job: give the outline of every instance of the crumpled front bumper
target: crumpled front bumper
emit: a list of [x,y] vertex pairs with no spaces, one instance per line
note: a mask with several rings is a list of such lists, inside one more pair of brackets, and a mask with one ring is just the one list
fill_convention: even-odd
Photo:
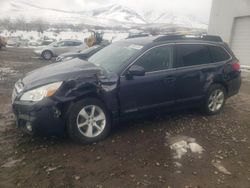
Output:
[[16,101],[12,104],[12,108],[16,118],[16,123],[18,127],[19,128],[26,132],[31,133],[29,134],[44,135],[63,135],[65,130],[65,121],[63,117],[60,109],[54,101],[50,99],[45,99],[36,103],[32,102],[20,101]]

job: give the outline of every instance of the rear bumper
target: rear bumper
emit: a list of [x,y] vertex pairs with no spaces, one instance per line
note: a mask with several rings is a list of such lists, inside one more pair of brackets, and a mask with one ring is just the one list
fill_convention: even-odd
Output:
[[65,122],[61,114],[61,110],[57,107],[56,103],[51,100],[47,100],[34,104],[36,103],[20,102],[22,101],[14,102],[12,108],[16,118],[16,123],[18,127],[22,130],[31,134],[40,135],[63,135],[65,130]]
[[238,75],[233,79],[228,82],[228,97],[230,97],[237,94],[240,90],[241,84],[242,82],[240,73],[239,71],[239,75]]

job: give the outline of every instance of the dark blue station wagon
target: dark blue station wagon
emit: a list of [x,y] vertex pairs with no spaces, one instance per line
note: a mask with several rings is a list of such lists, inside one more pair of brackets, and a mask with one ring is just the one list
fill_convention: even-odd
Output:
[[18,126],[27,132],[37,134],[49,134],[68,133],[71,138],[79,143],[89,143],[98,141],[106,137],[115,123],[123,119],[137,116],[141,113],[146,113],[157,108],[164,108],[169,109],[196,106],[201,107],[206,114],[211,115],[219,113],[225,104],[226,99],[238,93],[241,83],[240,63],[228,46],[220,37],[214,36],[189,37],[178,35],[167,36],[147,37],[128,39],[111,44],[93,55],[87,61],[76,59],[58,64],[49,65],[29,73],[16,83],[12,96],[12,103]]

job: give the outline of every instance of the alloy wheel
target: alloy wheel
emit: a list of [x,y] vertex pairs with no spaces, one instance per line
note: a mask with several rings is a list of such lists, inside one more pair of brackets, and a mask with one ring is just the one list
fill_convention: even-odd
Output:
[[211,112],[215,112],[220,110],[223,105],[225,98],[224,92],[222,90],[218,89],[215,90],[210,94],[208,102],[208,107]]
[[101,134],[103,131],[106,125],[106,117],[104,112],[99,106],[93,105],[87,105],[89,106],[85,106],[78,114],[77,119],[77,127],[81,134],[87,137],[92,138],[97,136]]
[[43,56],[46,60],[50,60],[52,56],[50,52],[49,51],[45,51],[43,54]]

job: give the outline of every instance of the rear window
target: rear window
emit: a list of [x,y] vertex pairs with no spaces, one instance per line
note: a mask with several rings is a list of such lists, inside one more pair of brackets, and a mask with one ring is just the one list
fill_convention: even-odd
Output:
[[184,67],[198,65],[207,64],[212,62],[210,54],[207,46],[206,45],[194,44],[183,44],[179,45],[176,45],[176,58],[175,67]]
[[218,62],[225,61],[229,59],[230,59],[230,55],[222,48],[218,46],[210,46],[209,47],[208,46],[210,53],[212,57],[212,61],[214,62]]

